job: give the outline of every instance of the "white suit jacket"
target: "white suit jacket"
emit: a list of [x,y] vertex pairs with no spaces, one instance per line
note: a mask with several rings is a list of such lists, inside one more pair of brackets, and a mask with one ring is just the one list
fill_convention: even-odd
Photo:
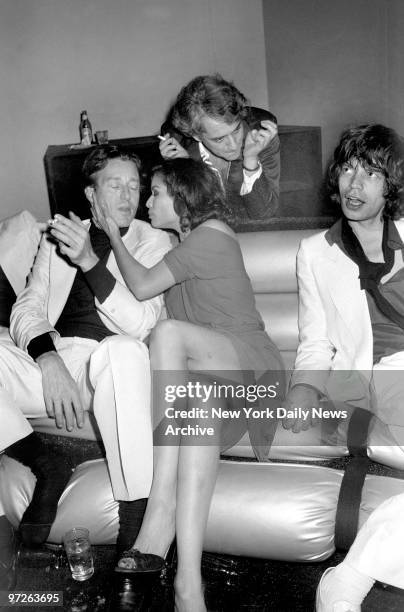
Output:
[[[55,246],[44,233],[34,265],[29,276],[26,288],[20,293],[11,313],[10,324],[10,333],[17,345],[25,351],[31,339],[50,331],[54,339],[58,334],[54,327],[64,307],[71,289],[77,269],[57,254]],[[108,329],[117,334],[127,334],[142,340],[148,335],[160,316],[163,303],[161,295],[145,301],[138,301],[126,286],[119,270],[112,250],[107,262],[107,267],[117,280],[114,288],[102,305],[95,299],[96,308],[101,319]],[[123,240],[130,253],[143,265],[151,267],[161,260],[166,252],[172,247],[169,235],[165,232],[152,228],[149,224],[135,219],[131,224]],[[88,227],[91,221],[84,221]]]
[[[365,289],[361,291],[358,266],[342,252],[339,246],[328,242],[325,231],[302,240],[297,257],[297,270],[299,294],[299,344],[292,381],[293,385],[300,382],[310,384],[325,393],[330,383],[328,371],[343,370],[347,371],[345,383],[342,372],[334,379],[338,381],[339,391],[347,383],[346,395],[352,394],[352,388],[348,389],[349,383],[349,373],[361,372],[366,379],[370,377],[373,366],[373,336]],[[404,241],[404,220],[395,221],[400,236]]]

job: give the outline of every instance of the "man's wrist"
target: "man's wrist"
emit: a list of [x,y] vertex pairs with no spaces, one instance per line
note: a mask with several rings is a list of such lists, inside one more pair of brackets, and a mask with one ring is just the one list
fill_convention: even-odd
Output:
[[87,257],[81,262],[79,264],[80,269],[85,273],[95,267],[100,260],[99,259],[95,253],[92,255]]
[[50,359],[54,359],[55,357],[59,357],[59,355],[56,350],[55,348],[54,350],[50,350],[43,353],[37,357],[36,362],[39,365],[44,362]]
[[261,165],[259,160],[258,157],[251,157],[249,158],[244,158],[243,163],[243,168],[246,172],[251,173],[257,172],[260,169]]
[[34,361],[38,362],[39,357],[43,354],[50,352],[56,352],[55,346],[53,342],[52,338],[49,332],[44,333],[32,339],[29,343],[27,347],[27,351],[28,353]]

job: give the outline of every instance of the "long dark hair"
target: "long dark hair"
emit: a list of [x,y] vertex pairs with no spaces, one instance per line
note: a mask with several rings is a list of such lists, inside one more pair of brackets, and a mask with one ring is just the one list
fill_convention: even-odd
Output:
[[230,224],[234,216],[226,202],[225,195],[217,173],[202,162],[187,158],[169,159],[154,168],[152,173],[161,176],[167,187],[168,194],[173,198],[174,210],[179,215],[181,231],[185,231],[193,229],[208,219],[218,219]]

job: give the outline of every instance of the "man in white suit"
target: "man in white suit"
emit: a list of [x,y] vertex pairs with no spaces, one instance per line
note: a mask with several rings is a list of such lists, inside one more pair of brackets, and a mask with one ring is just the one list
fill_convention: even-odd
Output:
[[[290,390],[285,401],[287,409],[318,409],[322,397],[370,409],[388,426],[398,444],[404,446],[404,221],[403,182],[404,174],[404,142],[393,130],[380,125],[364,125],[344,131],[328,172],[328,187],[331,198],[340,205],[343,216],[331,229],[303,240],[298,253],[297,266],[299,293],[299,345]],[[394,538],[390,538],[380,556],[372,555],[368,542],[375,542],[392,527],[389,506],[383,505],[354,544],[352,553],[337,571],[326,572],[320,584],[317,599],[317,612],[359,612],[361,602],[376,578],[395,585],[395,574],[402,566],[392,569],[392,559],[398,559],[394,546]],[[297,432],[310,426],[313,420],[298,417],[286,420],[283,426]]]
[[[57,427],[69,430],[82,427],[89,411],[93,412],[104,443],[114,495],[117,500],[134,500],[147,498],[152,478],[152,433],[150,411],[150,386],[148,352],[144,341],[161,315],[162,297],[139,302],[127,288],[120,274],[107,236],[90,221],[83,221],[70,212],[69,219],[57,214],[50,226],[63,228],[64,239],[57,242],[49,232],[44,235],[26,287],[19,295],[11,313],[10,332],[15,344],[0,343],[0,449],[31,468],[37,479],[34,495],[20,522],[20,532],[26,545],[37,545],[46,540],[56,513],[58,499],[70,475],[58,465],[56,457],[49,457],[27,419],[49,415],[55,419]],[[127,249],[148,268],[160,261],[171,245],[168,235],[135,218],[139,200],[139,158],[109,145],[94,150],[86,159],[83,169],[86,196],[92,206],[98,201],[106,207],[121,229]]]
[[[297,266],[299,293],[299,343],[291,387],[286,400],[287,408],[316,408],[323,397],[349,402],[370,409],[389,425],[404,425],[404,412],[400,405],[404,397],[404,387],[400,373],[404,366],[404,289],[404,221],[400,217],[404,214],[403,191],[404,161],[403,141],[394,131],[381,125],[364,125],[344,131],[328,172],[328,185],[331,199],[341,206],[342,218],[330,229],[303,240],[298,253]],[[310,418],[285,420],[284,426],[297,432],[310,426]]]

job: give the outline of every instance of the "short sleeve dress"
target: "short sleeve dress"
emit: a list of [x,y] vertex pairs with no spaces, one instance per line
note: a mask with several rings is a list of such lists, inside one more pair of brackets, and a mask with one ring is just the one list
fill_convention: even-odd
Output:
[[[239,358],[240,368],[244,375],[254,373],[259,377],[265,372],[274,374],[279,384],[279,388],[275,399],[278,403],[284,392],[285,384],[284,366],[278,349],[266,333],[262,319],[256,308],[251,282],[246,272],[240,247],[236,236],[214,228],[205,224],[201,224],[191,232],[185,240],[165,255],[164,260],[174,277],[177,284],[167,291],[165,297],[167,311],[170,318],[189,322],[199,326],[206,327],[223,334],[230,339]],[[268,448],[276,429],[276,420],[271,418],[246,419],[243,434],[248,427],[251,442],[257,457],[261,460],[267,456]],[[222,448],[233,446],[240,438],[239,423],[232,432],[232,427],[226,427],[222,433]],[[251,378],[247,376],[244,384],[251,382]],[[266,408],[269,400],[265,398]]]

